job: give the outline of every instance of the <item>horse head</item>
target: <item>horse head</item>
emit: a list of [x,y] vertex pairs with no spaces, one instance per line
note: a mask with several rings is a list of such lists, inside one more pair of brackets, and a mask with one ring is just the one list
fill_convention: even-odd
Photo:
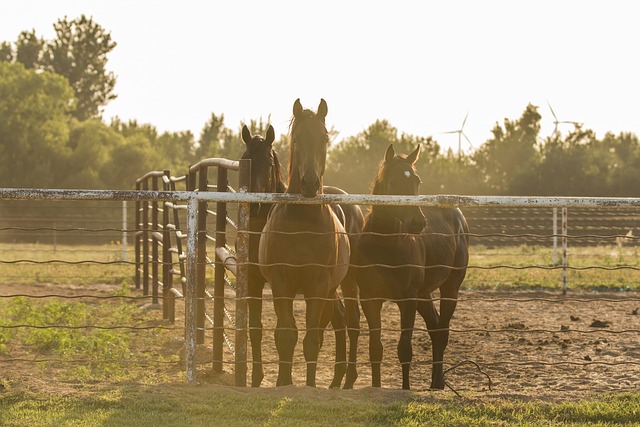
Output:
[[274,129],[270,124],[267,130],[265,137],[258,135],[253,135],[245,124],[242,129],[242,139],[245,144],[245,150],[240,159],[251,159],[251,176],[250,191],[259,193],[274,192],[283,192],[285,188],[278,188],[279,185],[283,185],[279,162],[276,154],[272,147],[275,137]]
[[[396,155],[392,144],[387,149],[385,156],[375,181],[372,193],[379,195],[418,195],[421,181],[419,177],[416,173],[414,165],[419,156],[419,145],[414,151],[407,155]],[[412,233],[420,233],[426,225],[426,221],[421,209],[417,206],[377,206],[376,210],[390,219],[396,220],[400,222],[405,232]]]
[[303,108],[298,98],[293,105],[293,116],[290,133],[291,152],[289,168],[289,192],[299,192],[305,197],[313,197],[322,192],[322,177],[324,173],[329,137],[325,122],[325,118],[327,114],[327,105],[325,100],[321,99],[316,113]]

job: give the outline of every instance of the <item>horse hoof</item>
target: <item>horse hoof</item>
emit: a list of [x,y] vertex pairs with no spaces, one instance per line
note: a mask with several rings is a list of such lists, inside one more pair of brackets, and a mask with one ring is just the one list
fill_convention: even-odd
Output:
[[252,375],[252,387],[260,387],[261,384],[264,377],[264,376],[263,372],[259,371],[254,371]]
[[349,375],[348,373],[346,380],[345,381],[344,389],[353,389],[355,382],[357,378],[357,374],[353,375]]

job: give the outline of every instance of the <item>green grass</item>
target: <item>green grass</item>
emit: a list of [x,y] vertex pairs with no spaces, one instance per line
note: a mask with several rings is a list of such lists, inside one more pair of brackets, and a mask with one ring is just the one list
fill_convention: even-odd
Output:
[[[482,268],[469,268],[463,287],[467,289],[493,289],[497,290],[524,289],[558,290],[562,288],[561,252],[554,266],[552,248],[523,245],[514,247],[488,248],[481,246],[472,246],[469,265]],[[635,291],[640,290],[640,283],[637,279],[640,262],[640,250],[636,247],[597,246],[568,248],[567,289],[594,291]],[[545,268],[521,268],[530,266],[543,267]],[[602,268],[612,269],[619,268],[614,270],[606,270]]]
[[370,389],[350,391],[285,388],[266,393],[262,390],[207,386],[193,387],[181,385],[138,386],[127,385],[104,388],[90,393],[86,392],[68,396],[5,392],[0,394],[0,425],[7,426],[267,426],[419,426],[428,425],[451,426],[561,426],[632,425],[640,421],[640,393],[630,393],[600,396],[597,400],[588,399],[568,402],[550,402],[501,399],[462,399],[456,397]]
[[0,275],[3,279],[3,283],[28,284],[76,284],[81,283],[86,285],[99,284],[120,284],[124,282],[130,284],[135,272],[134,266],[130,264],[134,259],[133,251],[128,251],[128,263],[122,261],[122,245],[114,243],[100,246],[82,245],[67,246],[63,245],[54,246],[43,244],[19,244],[0,243]]
[[[158,381],[159,377],[175,381],[176,376],[157,375],[163,364],[172,365],[174,373],[177,369],[178,355],[152,350],[163,346],[172,339],[172,331],[152,328],[160,323],[158,312],[144,312],[134,303],[117,299],[92,303],[54,299],[36,300],[23,297],[0,299],[0,357],[35,360],[31,363],[42,371],[48,371],[47,377],[53,381],[121,381],[128,380],[148,382]],[[121,326],[142,327],[142,329],[128,329]]]

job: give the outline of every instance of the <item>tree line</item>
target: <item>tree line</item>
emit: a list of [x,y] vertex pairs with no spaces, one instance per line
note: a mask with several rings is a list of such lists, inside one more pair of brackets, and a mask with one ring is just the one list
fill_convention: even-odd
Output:
[[[38,37],[34,30],[21,32],[15,42],[0,42],[0,177],[4,187],[132,189],[136,179],[149,171],[169,169],[173,175],[182,175],[191,164],[208,157],[239,158],[243,148],[240,131],[243,123],[232,129],[225,124],[223,114],[212,114],[197,137],[189,131],[160,133],[154,125],[116,119],[107,124],[102,118],[103,108],[115,97],[116,77],[107,67],[108,55],[116,46],[109,32],[85,15],[73,20],[63,18],[54,24],[55,38],[49,41]],[[491,137],[471,154],[461,154],[442,149],[434,138],[401,133],[386,120],[378,120],[362,132],[333,143],[328,154],[325,183],[339,186],[352,193],[368,193],[379,163],[388,145],[394,144],[397,152],[408,152],[421,144],[422,153],[416,166],[423,182],[421,190],[424,194],[597,196],[639,196],[637,180],[640,176],[640,146],[637,135],[631,133],[607,134],[598,139],[593,131],[577,125],[567,134],[554,133],[544,138],[540,135],[541,116],[536,106],[527,105],[520,117],[495,124]],[[288,158],[287,136],[282,133],[274,145],[283,160]],[[253,133],[264,133],[269,121],[260,118],[247,123]]]

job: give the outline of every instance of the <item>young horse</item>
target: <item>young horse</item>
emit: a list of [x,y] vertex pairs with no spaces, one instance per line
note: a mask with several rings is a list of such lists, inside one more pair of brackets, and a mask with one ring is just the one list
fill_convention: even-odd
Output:
[[[261,321],[262,307],[262,294],[266,280],[258,268],[258,250],[260,235],[266,223],[267,216],[272,204],[256,203],[250,205],[250,223],[249,258],[251,263],[249,267],[249,287],[248,291],[249,325],[253,361],[252,376],[252,387],[259,387],[264,377],[262,362],[261,346],[263,325]],[[250,191],[264,193],[282,193],[286,191],[286,186],[282,177],[281,167],[277,154],[272,146],[275,138],[274,128],[270,124],[265,137],[253,135],[245,125],[242,130],[242,138],[246,148],[241,158],[251,160],[251,176]],[[357,376],[355,365],[357,350],[357,337],[359,321],[359,312],[357,300],[357,286],[355,282],[355,272],[351,268],[341,285],[345,296],[348,316],[346,320],[351,344],[350,353],[350,360],[345,388],[351,388]],[[345,373],[344,318],[345,310],[339,300],[331,322],[336,332],[336,360],[344,363],[337,364],[331,387],[339,387]],[[361,209],[356,205],[331,206],[339,216],[344,216],[344,225],[352,246],[362,229],[364,219]],[[333,194],[347,194],[337,187],[323,186],[324,193]]]
[[[380,368],[383,350],[381,339],[381,310],[384,300],[393,300],[399,307],[401,319],[401,332],[397,350],[402,369],[403,389],[409,389],[409,374],[412,357],[412,335],[417,311],[425,321],[432,341],[433,360],[431,389],[444,389],[443,358],[449,335],[448,327],[456,306],[458,291],[465,276],[468,262],[468,228],[465,218],[459,209],[427,208],[395,206],[373,206],[365,222],[363,231],[356,249],[355,262],[359,266],[357,274],[362,309],[367,320],[370,332],[369,352],[372,369],[372,386],[381,387]],[[391,144],[387,150],[374,184],[372,193],[383,195],[417,195],[420,181],[413,166],[419,156],[419,147],[409,155],[396,155]],[[430,295],[438,288],[440,292],[440,315],[436,309]]]
[[[252,387],[259,387],[264,377],[261,347],[263,325],[261,321],[262,315],[262,292],[265,284],[265,280],[257,264],[260,235],[264,227],[271,204],[255,203],[250,205],[249,235],[249,256],[250,264],[248,270],[248,289],[249,333],[251,344],[253,364],[252,369]],[[246,147],[240,159],[251,159],[251,173],[250,192],[262,192],[281,193],[286,190],[280,169],[280,164],[272,145],[275,139],[275,133],[273,127],[269,126],[266,136],[252,135],[247,126],[243,126],[242,137]]]
[[[347,273],[350,254],[350,244],[343,226],[332,208],[326,205],[310,204],[274,204],[270,211],[259,244],[259,256],[260,270],[271,285],[277,319],[275,338],[279,359],[278,386],[292,384],[292,367],[293,355],[298,336],[293,310],[293,301],[299,290],[303,292],[306,303],[306,331],[303,343],[304,356],[307,363],[307,386],[315,386],[317,359],[322,340],[323,325],[327,325],[333,314],[334,303],[337,296],[336,289]],[[325,124],[328,104],[322,99],[316,113],[303,109],[299,99],[294,102],[290,136],[289,186],[286,193],[301,194],[305,197],[313,197],[323,191],[322,182],[329,139]]]

